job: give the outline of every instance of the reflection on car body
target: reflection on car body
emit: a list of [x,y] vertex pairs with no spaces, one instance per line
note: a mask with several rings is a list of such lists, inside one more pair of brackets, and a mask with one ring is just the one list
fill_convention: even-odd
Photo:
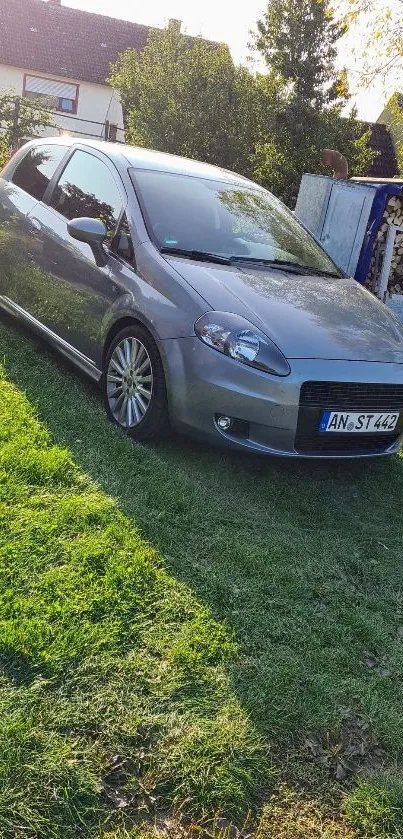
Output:
[[403,331],[396,317],[364,289],[343,274],[287,208],[261,187],[236,174],[202,163],[142,149],[63,137],[33,141],[18,152],[0,176],[0,306],[35,330],[101,385],[108,415],[134,438],[145,441],[160,433],[167,424],[213,442],[245,450],[294,457],[346,457],[391,454],[399,450],[403,428]]

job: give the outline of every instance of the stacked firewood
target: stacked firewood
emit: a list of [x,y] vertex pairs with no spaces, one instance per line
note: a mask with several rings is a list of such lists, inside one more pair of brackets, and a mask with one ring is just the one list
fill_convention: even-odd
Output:
[[[388,232],[390,225],[394,225],[398,227],[403,227],[403,198],[398,196],[391,196],[388,201],[384,212],[382,221],[377,234],[370,266],[366,282],[367,287],[376,294],[379,284],[379,280],[385,253]],[[403,294],[403,232],[398,232],[396,236],[391,265],[388,283],[388,292],[391,294]]]

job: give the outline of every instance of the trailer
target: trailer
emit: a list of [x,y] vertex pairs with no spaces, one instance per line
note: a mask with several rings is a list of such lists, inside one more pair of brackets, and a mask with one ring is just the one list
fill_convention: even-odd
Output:
[[318,240],[339,267],[369,289],[403,318],[403,179],[354,178],[350,180],[338,180],[325,176],[305,174],[302,179],[295,211],[296,215]]

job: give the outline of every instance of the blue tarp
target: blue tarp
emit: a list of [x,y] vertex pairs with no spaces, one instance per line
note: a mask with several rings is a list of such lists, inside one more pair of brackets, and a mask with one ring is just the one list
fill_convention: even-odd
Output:
[[369,184],[375,188],[376,192],[370,215],[355,274],[355,278],[363,285],[367,277],[373,252],[375,239],[383,218],[384,211],[389,198],[395,195],[403,197],[403,184],[399,183],[393,184],[392,182],[386,183],[381,182],[377,183],[360,179],[359,183],[365,183]]

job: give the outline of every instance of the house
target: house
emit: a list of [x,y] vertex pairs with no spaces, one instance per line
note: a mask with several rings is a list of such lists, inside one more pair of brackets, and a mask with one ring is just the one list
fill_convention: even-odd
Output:
[[[42,130],[44,135],[55,135],[65,132],[78,137],[124,140],[123,115],[119,95],[107,83],[111,64],[115,62],[119,54],[131,47],[140,52],[147,43],[149,27],[64,6],[60,0],[0,0],[0,90],[43,100],[44,106],[54,110],[54,128]],[[168,24],[180,32],[181,22],[173,20]]]
[[392,136],[388,126],[382,120],[375,123],[362,123],[364,132],[370,129],[370,135],[368,145],[375,152],[375,156],[367,174],[369,177],[382,178],[392,178],[398,175],[398,165],[396,151]]

